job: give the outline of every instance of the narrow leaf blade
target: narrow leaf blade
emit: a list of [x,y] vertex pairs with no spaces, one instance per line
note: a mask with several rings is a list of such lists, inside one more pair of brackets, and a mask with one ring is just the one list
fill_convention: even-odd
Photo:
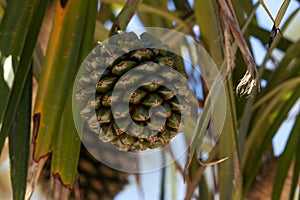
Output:
[[17,200],[21,200],[25,198],[26,184],[27,174],[29,154],[30,127],[31,117],[31,107],[32,79],[32,75],[30,72],[26,79],[26,83],[22,95],[23,97],[19,105],[15,116],[15,120],[14,124],[11,129],[9,136],[9,146],[11,166],[11,176],[13,192],[13,199]]
[[[30,62],[32,52],[32,48],[34,48],[37,36],[36,29],[39,29],[39,24],[37,23],[33,25],[33,21],[38,22],[40,16],[40,12],[37,12],[37,18],[33,18],[33,14],[36,10],[39,1],[19,1],[13,0],[8,2],[3,19],[2,18],[0,29],[0,55],[1,59],[0,66],[0,86],[1,84],[0,94],[2,98],[0,98],[0,152],[1,152],[5,138],[10,130],[11,125],[11,121],[15,113],[18,103],[9,101],[9,98],[17,102],[20,100],[20,92],[12,92],[11,89],[22,91],[25,84],[25,79],[23,78],[27,76],[29,64],[24,61],[24,56],[30,56],[27,58]],[[4,80],[4,70],[8,70],[11,69],[11,75],[16,75],[11,77],[11,81],[18,80],[18,83],[13,84],[18,86],[13,86],[8,79]],[[18,72],[19,66],[22,66],[22,72]],[[32,34],[28,34],[30,28],[32,28]],[[6,62],[11,58],[11,63]],[[47,2],[43,2],[43,5],[47,5]],[[10,97],[11,92],[14,96],[15,97]],[[23,50],[25,45],[29,45]],[[19,75],[19,78],[15,77]]]
[[40,121],[38,122],[40,125],[38,132],[36,135],[34,157],[36,161],[47,154],[52,151],[62,113],[67,97],[68,91],[72,88],[76,72],[78,68],[78,61],[80,48],[84,27],[84,22],[86,15],[86,11],[88,1],[79,1],[81,2],[68,1],[64,9],[59,2],[57,4],[55,17],[43,69],[39,84],[39,88],[37,96],[34,114],[36,116],[40,115]]
[[72,114],[72,95],[70,94],[66,103],[66,105],[62,115],[60,126],[54,147],[53,155],[52,160],[52,174],[54,174],[54,178],[59,178],[62,184],[61,186],[69,189],[70,191],[73,187],[73,186],[77,172],[77,167],[79,158],[80,146],[81,142],[76,130],[73,119]]
[[290,0],[285,0],[282,4],[279,10],[275,19],[275,20],[274,24],[276,28],[279,28],[279,26],[287,10],[288,6],[290,2]]

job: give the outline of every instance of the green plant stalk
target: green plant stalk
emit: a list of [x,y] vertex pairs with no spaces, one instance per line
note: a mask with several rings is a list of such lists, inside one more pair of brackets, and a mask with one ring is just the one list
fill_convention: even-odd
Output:
[[[224,127],[221,134],[220,143],[219,153],[220,158],[228,157],[228,160],[224,161],[225,162],[220,163],[219,173],[220,179],[219,185],[220,191],[220,199],[234,199],[238,200],[242,198],[244,194],[242,185],[243,179],[241,171],[241,162],[238,155],[237,136],[236,134],[237,130],[237,126],[235,122],[237,121],[235,116],[236,110],[235,111],[236,106],[234,101],[234,97],[232,95],[230,91],[232,91],[232,86],[229,80],[226,85],[226,89],[227,99],[227,109]],[[231,183],[234,182],[235,184]]]

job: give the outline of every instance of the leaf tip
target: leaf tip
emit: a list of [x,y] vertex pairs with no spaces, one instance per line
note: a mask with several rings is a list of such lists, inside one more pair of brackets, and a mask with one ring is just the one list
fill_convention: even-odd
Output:
[[248,69],[243,77],[240,81],[236,88],[236,93],[240,95],[241,96],[247,95],[248,97],[252,93],[256,85],[257,85],[258,89],[259,92],[260,90],[260,86],[258,77],[258,73],[256,68],[257,67],[253,66],[249,69],[248,67]]

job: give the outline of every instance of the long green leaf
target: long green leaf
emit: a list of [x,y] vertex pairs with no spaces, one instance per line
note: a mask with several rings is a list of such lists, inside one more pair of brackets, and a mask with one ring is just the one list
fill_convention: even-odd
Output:
[[201,34],[201,41],[203,41],[207,51],[208,51],[219,68],[223,60],[222,46],[222,42],[220,38],[221,32],[221,27],[219,22],[218,13],[216,10],[216,4],[212,1],[195,1],[194,10],[195,17],[196,19],[196,23],[200,26]]
[[[288,49],[285,57],[281,61],[278,67],[270,77],[268,80],[267,88],[262,91],[258,98],[259,100],[254,104],[258,105],[265,101],[271,97],[274,98],[264,105],[263,104],[261,110],[256,112],[255,116],[260,116],[258,117],[254,117],[252,121],[252,129],[249,135],[245,149],[245,150],[248,153],[244,154],[245,159],[250,153],[253,155],[255,154],[252,149],[257,150],[256,146],[261,146],[260,142],[261,140],[256,140],[257,137],[264,138],[264,136],[269,134],[270,132],[267,131],[270,125],[269,120],[273,116],[268,114],[273,114],[274,117],[276,113],[283,113],[279,109],[284,105],[281,105],[285,103],[278,104],[278,102],[284,102],[283,96],[286,96],[291,89],[297,85],[297,79],[292,79],[289,81],[283,82],[294,75],[295,74],[291,74],[292,76],[286,76],[286,74],[289,74],[288,67],[292,61],[298,53],[297,52],[299,45],[295,45],[299,43],[298,41],[297,43],[292,45]],[[293,65],[292,69],[297,67],[299,65]],[[246,160],[243,161],[243,166],[245,166]],[[273,126],[280,126],[280,124],[276,124]],[[281,87],[284,82],[285,87]],[[276,88],[275,86],[280,84],[281,85]],[[289,18],[293,18],[294,14],[293,15]],[[281,74],[284,78],[282,80]],[[266,63],[267,59],[263,62]],[[277,72],[281,70],[281,73]],[[246,161],[251,163],[252,161]],[[277,94],[275,97],[276,92],[277,90]]]
[[82,38],[82,44],[81,42],[79,61],[78,59],[78,64],[80,64],[92,49],[94,46],[94,42],[93,38],[95,33],[96,24],[97,10],[97,4],[98,4],[97,0],[88,0],[87,11],[84,26],[84,30]]
[[40,119],[35,124],[37,132],[34,132],[35,143],[34,160],[38,160],[52,151],[55,140],[61,119],[63,109],[66,102],[68,91],[72,89],[74,80],[78,67],[79,50],[84,30],[84,22],[87,10],[88,1],[82,1],[76,2],[68,0],[66,5],[63,8],[58,0],[56,8],[56,12],[53,27],[50,38],[43,68],[42,74],[40,79],[39,86],[34,113],[36,119]]
[[[77,167],[79,158],[80,146],[81,142],[79,136],[75,127],[72,115],[72,94],[70,94],[66,102],[66,105],[62,114],[60,126],[54,147],[53,155],[52,160],[52,165],[51,169],[55,179],[59,179],[64,186],[70,190],[73,188],[75,177],[77,173]],[[58,192],[57,190],[53,192]]]
[[257,107],[262,106],[267,103],[268,103],[269,100],[273,98],[279,99],[285,94],[286,94],[292,90],[292,89],[297,87],[300,83],[300,77],[296,77],[288,80],[282,83],[264,95],[263,97],[256,101],[252,108],[252,109],[256,109]]
[[187,168],[191,163],[195,153],[196,149],[201,142],[204,137],[208,124],[210,120],[211,104],[211,100],[210,95],[209,95],[205,103],[205,105],[196,123],[197,126],[196,126],[194,138],[192,140],[192,144],[191,144],[187,162],[186,165]]
[[[19,56],[20,57],[23,50],[24,45],[25,41],[27,35],[31,17],[32,16],[33,6],[36,2],[27,0],[24,1],[12,0],[8,2],[3,18],[1,22],[0,33],[0,48],[2,57],[7,57],[10,55],[14,56],[14,61],[16,62]],[[3,74],[3,64],[1,59],[1,71]],[[14,70],[16,70],[16,63],[13,63]],[[1,78],[4,76],[1,74]]]
[[[27,77],[29,72],[32,56],[36,43],[38,35],[43,19],[47,7],[50,0],[42,2],[38,1],[34,4],[32,10],[36,15],[32,19],[31,24],[30,22],[29,29],[31,30],[31,34],[28,34],[24,45],[27,47],[23,51],[18,65],[14,84],[9,97],[9,101],[5,110],[3,121],[4,123],[1,130],[0,141],[2,141],[3,136],[5,136],[10,130],[13,123],[13,119],[15,115],[20,101],[22,97],[22,92],[24,88],[26,80],[24,77]],[[1,143],[0,146],[1,148]]]
[[221,158],[229,157],[228,159],[220,164],[219,169],[219,173],[220,179],[219,183],[220,191],[220,199],[233,199],[237,200],[242,199],[243,193],[243,180],[240,160],[239,159],[237,140],[237,126],[236,122],[237,120],[235,115],[236,113],[236,104],[234,101],[234,95],[229,91],[232,91],[232,87],[230,82],[228,82],[226,87],[227,91],[227,101],[226,99],[227,105],[225,123],[222,132],[220,140],[220,144],[219,153]]
[[[212,57],[215,62],[219,62],[223,59],[222,56],[222,52],[221,43],[217,42],[220,34],[218,27],[217,15],[213,15],[213,22],[210,23],[214,26],[206,26],[208,25],[206,20],[211,17],[211,13],[215,13],[215,8],[213,2],[209,1],[195,1],[195,5],[196,22],[199,24],[201,31],[201,38],[206,45],[206,49]],[[207,96],[205,101],[205,105],[196,123],[195,134],[191,144],[187,162],[185,167],[189,166],[194,156],[196,150],[204,137],[210,118],[212,102],[211,95],[216,92],[214,91],[219,89],[215,83],[211,88],[211,94]],[[209,44],[215,44],[214,48],[209,48]],[[203,72],[209,71],[209,69],[200,69],[205,71]],[[215,80],[217,84],[217,82],[223,80]]]
[[[1,53],[10,53],[13,57],[13,65],[12,67],[16,73],[11,95],[4,95],[5,98],[1,98],[2,101],[9,97],[8,105],[0,108],[5,110],[4,117],[3,126],[1,130],[0,141],[0,149],[2,149],[3,141],[6,135],[14,124],[13,130],[9,136],[10,146],[10,156],[13,160],[11,170],[12,174],[13,192],[14,199],[23,199],[25,193],[27,170],[27,166],[29,146],[30,116],[31,108],[30,110],[31,100],[25,106],[23,101],[27,101],[25,94],[28,90],[31,91],[31,87],[25,86],[26,76],[31,81],[31,73],[28,72],[30,67],[31,58],[35,45],[43,17],[49,1],[39,2],[41,1],[10,1],[5,17],[9,16],[9,20],[3,20],[1,26],[1,46],[10,45]],[[29,109],[29,117],[24,113],[22,117],[19,112],[25,112],[24,108]],[[31,34],[27,34],[29,29]],[[5,92],[3,89],[0,92]],[[13,30],[14,34],[11,33]],[[16,11],[18,15],[15,14]]]
[[[286,104],[286,103],[290,101],[292,96],[295,96],[292,92],[296,87],[299,83],[296,82],[296,84],[291,83],[295,86],[290,89],[291,90],[284,91],[271,99],[271,100],[265,103],[264,105],[260,106],[258,111],[256,111],[256,115],[260,117],[257,117],[252,119],[252,124],[251,131],[248,136],[247,142],[245,148],[244,157],[247,158],[247,157],[256,154],[254,153],[257,149],[257,146],[261,146],[262,142],[263,144],[263,139],[257,141],[257,137],[263,138],[267,135],[270,134],[268,130],[274,123],[276,117],[280,116],[278,113],[283,114],[282,110]],[[280,127],[280,124],[276,124],[276,126]],[[246,161],[244,164],[246,165]]]
[[[29,20],[25,21],[24,20],[26,17],[28,20],[29,13],[27,9],[23,9],[28,1],[10,1],[7,6],[3,18],[1,22],[0,31],[0,55],[1,59],[0,70],[0,80],[1,90],[0,90],[2,98],[0,100],[0,105],[4,105],[0,107],[0,130],[2,122],[4,113],[8,99],[10,91],[9,86],[6,79],[4,81],[4,63],[9,55],[13,56],[14,62],[12,66],[13,70],[16,71],[16,58],[20,56],[26,36],[26,31],[21,33],[22,32],[15,31],[19,29],[25,30],[29,23]],[[18,12],[18,15],[17,15],[13,12]],[[14,31],[16,34],[12,34]],[[2,145],[0,147],[2,150]],[[2,143],[2,139],[0,142]],[[8,68],[5,69],[8,70]]]
[[[77,173],[77,168],[79,156],[81,142],[79,136],[75,127],[72,112],[72,90],[70,90],[63,112],[59,129],[55,142],[53,150],[52,169],[52,173],[56,179],[60,180],[62,185],[68,189],[72,189]],[[85,32],[83,33],[80,53],[78,63],[81,63],[93,46],[93,37],[95,29],[96,16],[97,12],[97,0],[88,0],[87,11],[85,20],[84,27]],[[67,143],[64,141],[68,141]]]
[[[226,94],[226,111],[225,126],[223,127],[218,150],[220,158],[228,157],[230,158],[219,165],[219,175],[220,199],[238,199],[242,198],[242,176],[237,176],[241,171],[240,163],[237,150],[236,137],[235,135],[236,131],[236,114],[234,98],[233,97],[231,83],[227,83],[225,88]],[[221,65],[223,61],[223,55],[222,44],[220,38],[221,33],[217,9],[213,1],[195,1],[195,11],[197,23],[200,25],[201,37],[213,59],[221,71],[225,68],[225,64]],[[214,109],[217,110],[222,106],[224,107],[223,103],[218,102],[214,105]],[[208,95],[203,112],[204,113],[208,101],[211,95]],[[215,123],[219,120],[214,121],[213,117],[211,123]],[[191,146],[191,152],[193,152],[193,143]],[[203,134],[207,126],[203,127]],[[234,181],[237,184],[233,184]],[[213,86],[211,91],[213,90]]]
[[[2,130],[2,125],[7,125],[7,122],[3,123],[4,114],[8,114],[12,117],[7,117],[11,120],[15,112],[11,112],[9,108],[9,113],[6,113],[7,108],[9,101],[11,90],[11,84],[8,80],[4,80],[4,70],[10,70],[12,74],[16,73],[16,77],[19,74],[18,69],[20,65],[20,58],[23,53],[24,45],[27,37],[30,37],[30,34],[28,35],[29,28],[32,18],[34,11],[38,2],[37,0],[33,1],[24,0],[24,1],[12,0],[8,2],[3,19],[2,18],[0,29],[0,56],[1,60],[0,65],[0,96],[1,94],[0,103],[0,130]],[[18,80],[23,83],[23,86],[17,85],[16,89],[18,94],[12,93],[17,96],[23,89],[25,82],[26,72],[22,77],[22,72]],[[1,131],[0,136],[0,153],[4,143],[4,140],[10,130],[8,125],[8,127],[5,131]],[[31,46],[24,48],[24,51],[30,54]],[[31,44],[35,45],[35,39],[31,41],[27,40],[28,45]],[[24,65],[22,70],[27,71],[23,68],[27,68],[28,73],[28,65]],[[33,35],[35,34],[35,30],[33,30]],[[8,62],[11,58],[11,64]],[[23,80],[20,80],[21,76]]]
[[[272,139],[278,129],[286,117],[292,107],[298,99],[300,95],[300,88],[296,87],[293,91],[270,102],[265,106],[261,107],[260,111],[257,114],[258,118],[253,122],[254,124],[249,135],[249,139],[248,139],[246,144],[242,166],[245,171],[246,178],[245,189],[248,190],[252,183],[261,165],[261,160],[263,155],[270,145],[271,145]],[[248,165],[247,163],[252,163],[252,165]],[[261,140],[257,140],[258,137]]]
[[22,200],[25,198],[26,184],[28,164],[29,152],[30,129],[31,115],[31,106],[32,100],[31,102],[32,90],[32,73],[29,73],[26,79],[26,83],[23,92],[21,92],[23,98],[22,98],[20,103],[18,107],[16,115],[14,119],[14,123],[11,129],[9,136],[9,149],[11,165],[11,176],[13,192],[13,199],[18,200]]
[[298,73],[300,69],[300,64],[299,66],[300,61],[296,61],[296,63],[294,63],[294,58],[299,58],[300,54],[300,40],[290,46],[287,50],[285,56],[278,65],[277,70],[275,70],[267,81],[268,81],[267,88],[266,86],[266,91],[270,90],[284,81],[294,76]]
[[293,160],[299,152],[298,151],[297,152],[300,139],[300,133],[299,135],[300,129],[300,116],[299,114],[295,122],[293,129],[291,133],[284,152],[281,156],[280,159],[277,172],[274,180],[276,180],[273,185],[272,200],[279,200],[281,195],[284,184],[289,170],[291,166]]

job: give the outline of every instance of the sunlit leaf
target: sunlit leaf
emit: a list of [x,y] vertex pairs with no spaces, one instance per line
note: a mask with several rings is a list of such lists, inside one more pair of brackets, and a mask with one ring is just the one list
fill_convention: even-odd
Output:
[[62,8],[59,2],[57,4],[55,17],[43,69],[39,84],[39,88],[35,108],[34,114],[40,116],[40,125],[37,133],[33,133],[36,135],[34,156],[35,160],[38,160],[52,151],[63,110],[67,98],[68,91],[72,89],[74,78],[77,70],[79,66],[78,62],[81,42],[84,29],[84,22],[86,15],[88,1],[82,1],[78,2],[68,1],[66,7]]
[[[55,141],[53,149],[52,164],[51,168],[54,179],[59,180],[56,184],[63,191],[68,190],[70,193],[73,188],[75,180],[77,175],[77,169],[79,157],[81,141],[79,137],[80,131],[78,134],[75,127],[73,118],[72,109],[72,90],[69,90],[69,93],[67,97],[59,126],[59,129]],[[89,0],[87,7],[88,12],[86,14],[84,26],[85,31],[82,37],[81,45],[78,62],[80,63],[87,55],[93,46],[93,37],[95,29],[96,14],[97,2],[96,0]],[[60,190],[54,190],[54,195],[60,195]],[[65,195],[68,196],[68,193]]]

